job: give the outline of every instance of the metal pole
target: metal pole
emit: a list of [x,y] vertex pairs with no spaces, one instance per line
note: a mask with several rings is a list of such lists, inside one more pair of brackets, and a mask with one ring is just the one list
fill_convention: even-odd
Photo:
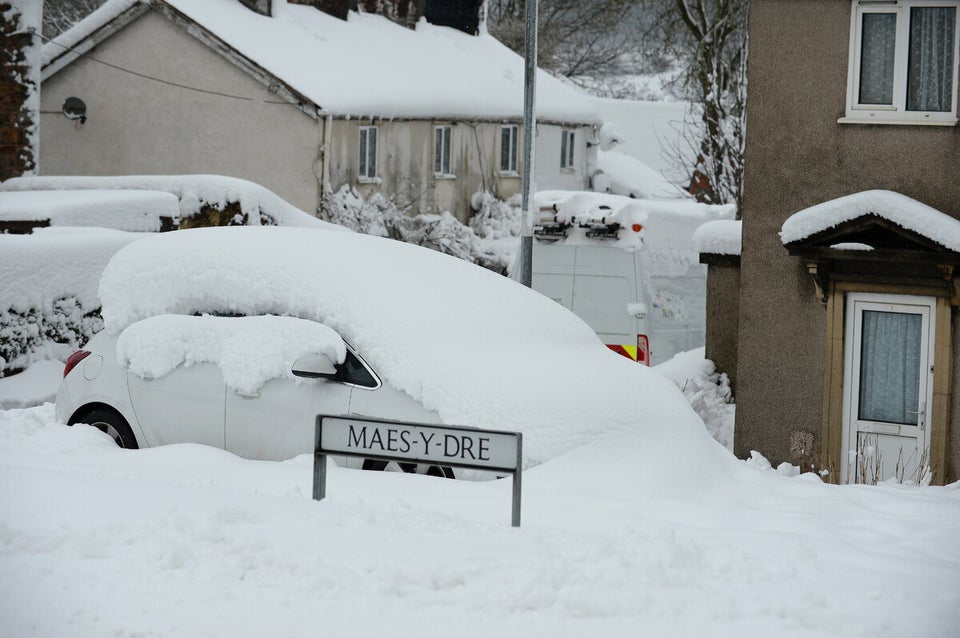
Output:
[[512,508],[511,523],[513,527],[520,527],[521,521],[521,497],[522,465],[523,461],[522,450],[522,433],[517,433],[517,453],[515,470],[512,479]]
[[313,469],[313,500],[322,500],[325,498],[326,476],[327,463],[326,454],[319,453],[320,447],[322,423],[322,416],[317,416],[315,422],[314,468]]
[[523,140],[524,150],[522,176],[522,212],[521,235],[520,278],[521,284],[531,287],[532,278],[533,213],[530,209],[531,182],[534,171],[534,158],[536,123],[535,114],[535,94],[537,58],[538,0],[525,0],[525,68]]

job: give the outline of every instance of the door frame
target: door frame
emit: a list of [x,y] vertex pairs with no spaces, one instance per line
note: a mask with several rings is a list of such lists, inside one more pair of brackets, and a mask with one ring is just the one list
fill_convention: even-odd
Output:
[[836,483],[840,482],[842,465],[845,461],[842,442],[844,406],[843,397],[845,356],[846,294],[855,292],[928,297],[936,297],[932,395],[932,402],[927,410],[930,445],[930,466],[933,473],[932,484],[943,484],[946,474],[946,442],[950,419],[950,407],[952,396],[952,329],[950,297],[943,287],[916,285],[892,285],[831,278],[827,298],[827,324],[822,421],[819,445],[816,451],[817,469],[825,473],[824,480]]
[[[847,292],[845,296],[843,412],[841,439],[842,462],[840,469],[842,483],[856,482],[863,479],[856,476],[856,464],[851,463],[852,452],[859,449],[859,437],[861,433],[895,436],[914,439],[920,452],[917,462],[924,458],[923,453],[930,450],[930,432],[928,412],[933,402],[933,384],[936,325],[936,298],[931,296],[909,295],[899,295],[884,293]],[[918,409],[922,412],[916,426],[877,422],[866,422],[859,418],[858,396],[861,385],[860,371],[863,333],[863,315],[867,310],[918,315],[922,317],[918,385]],[[904,433],[903,427],[920,428]]]

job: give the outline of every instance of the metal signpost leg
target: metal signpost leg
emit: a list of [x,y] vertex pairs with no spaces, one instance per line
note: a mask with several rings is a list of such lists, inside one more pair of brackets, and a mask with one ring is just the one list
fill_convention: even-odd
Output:
[[522,468],[522,434],[517,434],[517,455],[516,468],[513,474],[512,483],[513,490],[512,501],[512,527],[520,527],[521,511],[521,490]]
[[313,490],[313,500],[323,500],[325,496],[326,470],[327,460],[325,454],[315,454],[314,465]]

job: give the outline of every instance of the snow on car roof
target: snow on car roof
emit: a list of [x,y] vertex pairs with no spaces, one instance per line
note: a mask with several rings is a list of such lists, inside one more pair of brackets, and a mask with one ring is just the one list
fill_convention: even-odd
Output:
[[180,207],[176,196],[168,192],[136,190],[94,190],[26,191],[4,193],[0,200],[0,220],[49,220],[51,226],[96,226],[134,232],[155,232],[161,229],[161,217],[177,218],[180,214]]
[[438,413],[443,423],[523,431],[526,462],[536,465],[602,435],[627,432],[646,427],[677,428],[680,438],[708,436],[673,384],[647,368],[609,351],[585,323],[555,302],[497,274],[455,258],[409,244],[358,234],[276,227],[191,229],[147,237],[121,250],[106,267],[99,288],[106,329],[117,332],[142,319],[156,315],[219,311],[244,315],[283,314],[321,321],[349,341],[384,380]]
[[960,252],[960,222],[940,211],[902,194],[887,190],[869,190],[834,199],[802,210],[790,216],[784,223],[780,235],[784,245],[807,238],[815,234],[862,216],[873,214],[888,220],[906,229],[916,232],[950,250]]
[[342,363],[347,352],[341,336],[323,324],[294,317],[275,316],[232,317],[169,315],[157,315],[134,323],[122,332],[117,343],[117,358],[124,368],[144,378],[159,378],[169,373],[182,364],[210,363],[218,365],[228,388],[247,394],[255,393],[268,379],[287,377],[294,380],[289,364],[306,352],[326,354],[333,362]]

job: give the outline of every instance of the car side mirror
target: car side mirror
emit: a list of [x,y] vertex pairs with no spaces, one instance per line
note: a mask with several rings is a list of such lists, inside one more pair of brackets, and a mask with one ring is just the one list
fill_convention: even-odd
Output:
[[313,378],[336,379],[338,376],[338,370],[336,365],[327,355],[319,353],[310,353],[302,356],[295,361],[292,367],[291,371],[294,376],[304,378]]

